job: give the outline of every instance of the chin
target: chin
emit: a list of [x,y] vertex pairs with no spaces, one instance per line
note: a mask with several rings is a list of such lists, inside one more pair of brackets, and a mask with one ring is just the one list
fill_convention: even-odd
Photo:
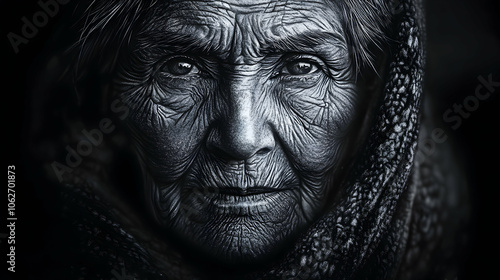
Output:
[[185,242],[190,243],[191,247],[207,256],[209,260],[216,262],[223,265],[237,265],[254,264],[266,261],[279,253],[291,236],[293,232],[293,228],[289,228],[282,226],[276,226],[265,224],[247,217],[237,217],[230,220],[228,224],[218,223],[208,224],[206,229],[200,231],[200,234],[190,235],[186,234],[186,238]]

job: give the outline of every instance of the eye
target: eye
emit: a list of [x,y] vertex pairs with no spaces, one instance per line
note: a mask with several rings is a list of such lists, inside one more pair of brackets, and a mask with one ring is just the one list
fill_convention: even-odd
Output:
[[160,72],[168,74],[174,76],[184,76],[192,74],[195,74],[199,72],[199,70],[192,59],[185,57],[175,57],[168,60],[161,66],[160,71]]
[[320,68],[317,63],[303,59],[297,59],[299,60],[295,60],[287,62],[282,70],[282,74],[294,75],[294,76],[311,74],[316,72],[320,70]]

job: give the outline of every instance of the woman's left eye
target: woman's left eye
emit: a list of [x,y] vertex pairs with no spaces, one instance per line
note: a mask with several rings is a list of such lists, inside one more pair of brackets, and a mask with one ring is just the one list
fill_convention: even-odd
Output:
[[282,74],[294,75],[295,76],[311,74],[316,72],[320,70],[320,68],[318,64],[317,63],[306,60],[293,60],[295,61],[291,61],[287,62],[282,70]]
[[161,72],[169,74],[173,76],[185,76],[191,74],[195,74],[199,72],[199,70],[192,60],[182,57],[176,57],[178,58],[174,58],[170,59],[164,63],[160,69]]

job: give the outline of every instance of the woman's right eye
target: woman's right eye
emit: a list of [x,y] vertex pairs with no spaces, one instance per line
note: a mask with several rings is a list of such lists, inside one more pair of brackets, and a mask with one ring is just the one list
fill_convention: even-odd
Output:
[[171,76],[179,77],[182,76],[186,76],[199,73],[199,69],[198,68],[192,59],[185,57],[175,57],[169,59],[161,66],[160,71],[161,72]]

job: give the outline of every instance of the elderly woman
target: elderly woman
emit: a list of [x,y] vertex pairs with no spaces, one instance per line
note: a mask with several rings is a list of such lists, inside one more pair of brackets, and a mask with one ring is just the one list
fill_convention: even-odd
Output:
[[57,60],[62,70],[60,86],[77,98],[65,122],[57,156],[47,162],[48,172],[61,186],[62,216],[69,231],[68,246],[56,252],[65,256],[67,248],[74,252],[60,275],[97,279],[124,276],[141,279],[421,279],[443,279],[455,273],[450,256],[455,245],[452,237],[461,224],[462,215],[451,215],[463,201],[461,179],[451,172],[451,154],[446,144],[431,153],[419,151],[418,140],[433,137],[431,116],[423,114],[424,26],[420,1],[385,1],[325,0],[315,1],[227,0],[219,1],[97,1],[76,7],[79,20],[78,38]]

